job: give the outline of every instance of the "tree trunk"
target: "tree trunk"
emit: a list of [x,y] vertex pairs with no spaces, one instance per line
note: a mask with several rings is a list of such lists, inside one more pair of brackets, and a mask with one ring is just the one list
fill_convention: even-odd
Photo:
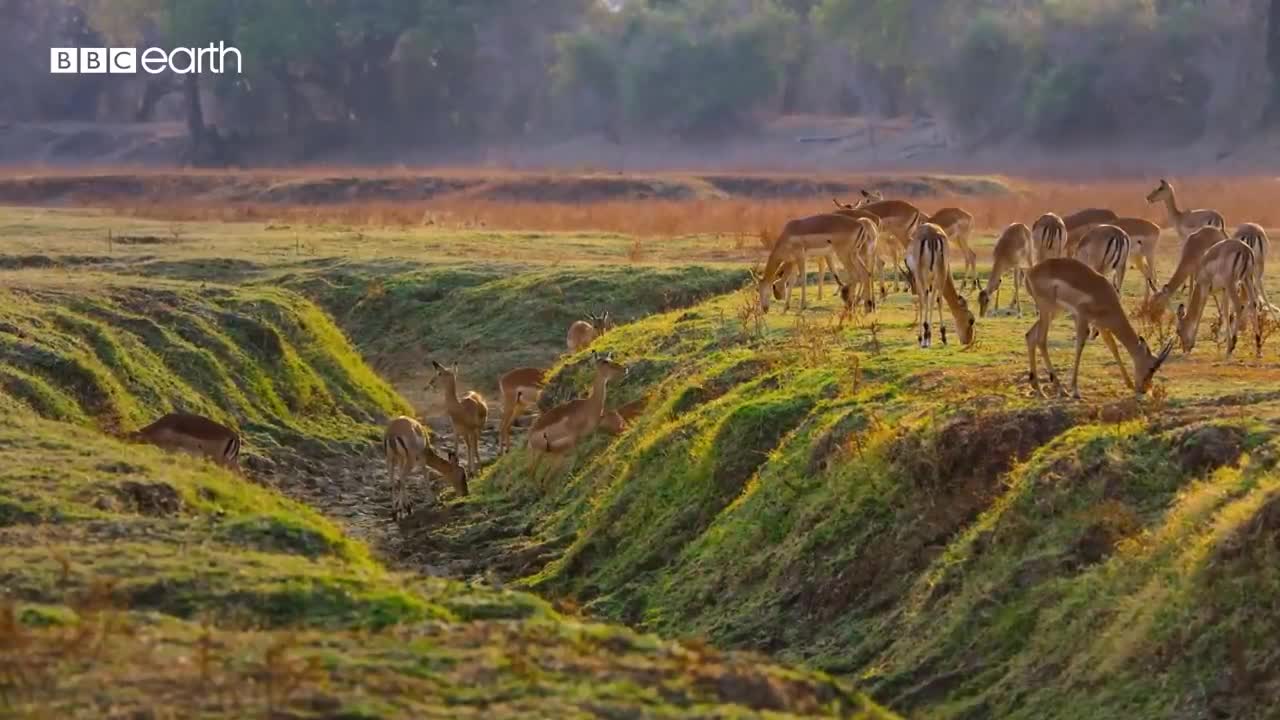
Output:
[[1267,66],[1270,73],[1270,95],[1265,117],[1266,122],[1275,123],[1280,117],[1280,0],[1269,0],[1265,21],[1266,25],[1266,54]]
[[167,80],[150,80],[146,83],[143,96],[135,112],[134,117],[134,122],[148,122],[153,119],[155,108],[158,102],[174,90],[172,84]]
[[198,81],[196,73],[192,72],[184,75],[183,84],[186,103],[186,118],[189,136],[189,142],[186,154],[186,164],[195,165],[199,164],[200,154],[203,149],[205,132],[205,126],[200,98]]

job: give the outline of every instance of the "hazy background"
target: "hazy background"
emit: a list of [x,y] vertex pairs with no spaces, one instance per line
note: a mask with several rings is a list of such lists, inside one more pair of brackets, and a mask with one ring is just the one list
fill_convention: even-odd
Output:
[[[1020,172],[1147,174],[1156,171],[1268,170],[1280,157],[1274,131],[1280,112],[1280,0],[435,0],[0,0],[0,163],[11,165],[165,165],[438,164],[623,171],[706,168],[820,170],[920,168]],[[49,46],[197,46],[220,41],[239,47],[246,63],[243,76],[50,75]]]

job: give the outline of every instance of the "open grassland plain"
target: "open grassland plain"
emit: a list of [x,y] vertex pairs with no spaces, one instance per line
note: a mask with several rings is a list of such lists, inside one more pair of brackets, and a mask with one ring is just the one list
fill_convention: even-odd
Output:
[[[910,295],[892,292],[874,315],[842,316],[830,279],[820,300],[810,278],[808,311],[760,314],[747,269],[765,258],[758,219],[711,229],[700,220],[746,200],[626,201],[599,217],[645,219],[651,211],[695,218],[667,233],[588,225],[549,228],[364,220],[333,204],[252,217],[236,204],[180,215],[126,208],[0,208],[0,374],[0,450],[15,456],[0,515],[16,549],[1,566],[18,589],[10,632],[82,648],[82,616],[109,630],[120,616],[134,631],[113,634],[121,674],[154,681],[178,707],[230,714],[226,689],[290,689],[294,715],[391,717],[418,712],[507,714],[677,716],[868,713],[853,686],[908,718],[1268,717],[1280,688],[1280,483],[1280,345],[1268,326],[1261,357],[1244,341],[1229,361],[1212,338],[1212,304],[1192,354],[1173,352],[1146,399],[1134,400],[1100,341],[1088,343],[1081,369],[1082,402],[1032,396],[1023,337],[1036,315],[1024,292],[1020,318],[1006,277],[999,311],[978,321],[974,346],[950,344],[918,349]],[[521,363],[550,368],[541,410],[587,392],[593,350],[611,352],[630,372],[608,388],[608,407],[644,398],[646,408],[620,435],[591,435],[558,476],[533,484],[522,440],[471,482],[471,492],[392,524],[378,441],[379,425],[394,413],[439,414],[424,385],[430,358],[460,363],[460,387],[485,392],[497,417],[496,375]],[[1137,182],[1071,188],[1001,181],[1013,195],[930,196],[915,200],[925,211],[953,203],[974,212],[981,279],[989,272],[993,236],[1003,223],[1095,205],[1164,220]],[[105,437],[174,407],[192,408],[243,428],[251,483]],[[1260,194],[1232,180],[1178,183],[1183,206],[1219,208],[1229,221],[1271,223]],[[80,655],[48,662],[48,647],[32,657],[76,688],[101,688],[113,671]],[[716,653],[714,689],[673,653],[761,650],[803,672]],[[605,309],[621,323],[578,353],[564,352],[569,322]],[[829,209],[830,197],[765,202],[776,221]],[[1052,327],[1048,346],[1060,370],[1070,365],[1074,329],[1065,317]],[[1172,315],[1133,323],[1155,346],[1172,337]],[[1159,282],[1169,278],[1179,250],[1170,231],[1157,251]],[[1141,303],[1141,275],[1130,270],[1123,304],[1132,312]],[[146,695],[139,679],[117,691],[124,705]],[[125,609],[102,614],[102,579]],[[677,647],[632,632],[687,639]],[[557,204],[512,205],[514,214]]]

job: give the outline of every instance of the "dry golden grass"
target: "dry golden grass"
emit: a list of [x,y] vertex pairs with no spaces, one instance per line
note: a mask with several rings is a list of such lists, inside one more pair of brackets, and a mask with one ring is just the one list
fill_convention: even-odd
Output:
[[[108,208],[122,215],[177,221],[245,221],[381,227],[431,226],[553,232],[615,233],[643,237],[672,237],[710,233],[732,240],[736,248],[758,247],[762,235],[771,239],[788,219],[826,211],[832,207],[830,196],[761,200],[737,197],[684,200],[626,199],[585,202],[501,201],[479,197],[475,192],[459,192],[428,201],[362,200],[322,205],[255,202],[116,200],[85,200],[85,204]],[[1145,203],[1145,196],[1155,182],[1127,180],[1078,183],[1039,181],[1007,181],[1016,191],[1001,195],[942,195],[912,201],[928,213],[947,206],[962,207],[974,215],[978,229],[994,231],[1015,220],[1030,224],[1048,209],[1064,215],[1085,207],[1109,207],[1124,216],[1138,216],[1167,225],[1164,207]],[[1272,200],[1280,190],[1280,178],[1194,178],[1174,181],[1182,207],[1212,207],[1224,213],[1231,227],[1247,220],[1272,228],[1280,223],[1280,208]],[[384,177],[396,171],[380,170],[367,176]],[[545,181],[555,183],[557,176],[546,175]],[[467,170],[450,171],[461,178]]]

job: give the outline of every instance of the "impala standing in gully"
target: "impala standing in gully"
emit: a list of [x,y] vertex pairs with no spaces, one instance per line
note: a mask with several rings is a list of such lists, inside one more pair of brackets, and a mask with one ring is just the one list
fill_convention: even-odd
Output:
[[389,421],[384,433],[383,442],[392,497],[392,520],[398,520],[408,516],[412,511],[412,503],[407,496],[407,478],[416,469],[421,466],[431,499],[430,504],[434,504],[435,497],[427,471],[427,467],[440,474],[453,488],[459,496],[468,496],[467,472],[457,461],[457,452],[450,451],[447,461],[436,453],[422,425],[414,419],[407,416],[399,416]]

